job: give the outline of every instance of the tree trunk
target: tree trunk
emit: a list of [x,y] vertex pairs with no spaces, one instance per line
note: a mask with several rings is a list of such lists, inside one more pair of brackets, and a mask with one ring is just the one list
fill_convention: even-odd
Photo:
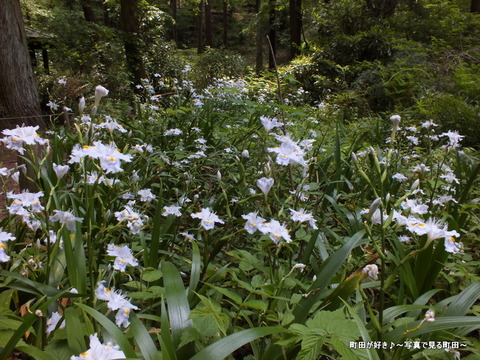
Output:
[[170,0],[171,14],[172,18],[174,22],[172,28],[172,40],[178,45],[177,22],[177,0]]
[[255,70],[258,75],[263,71],[263,47],[265,34],[264,33],[264,24],[263,17],[261,11],[262,0],[256,0],[255,9],[257,17],[256,41],[256,65]]
[[269,50],[269,69],[274,69],[275,67],[276,59],[275,61],[276,53],[276,36],[277,38],[276,29],[276,17],[275,4],[275,0],[270,0],[269,26],[269,36],[271,47]]
[[302,11],[301,13],[302,1],[300,0],[289,0],[289,5],[290,27],[290,58],[293,59],[300,54],[301,41],[302,25]]
[[228,4],[226,0],[224,0],[223,3],[223,12],[222,16],[223,26],[223,45],[225,49],[227,48],[228,36]]
[[[2,6],[0,10],[0,130],[14,127],[18,125],[45,127],[40,108],[38,92],[29,54],[19,0],[2,0]],[[33,191],[37,189],[34,183],[30,182],[22,172],[20,172],[20,188]],[[26,164],[22,157],[18,157],[18,163],[27,165],[27,176],[35,179],[35,175],[31,167]],[[40,146],[33,148],[39,160],[42,156]]]
[[205,2],[201,1],[198,6],[198,10],[197,21],[197,53],[200,54],[204,52],[205,48],[204,49],[203,34],[203,27],[204,3]]
[[102,6],[103,20],[103,24],[108,27],[112,24],[111,23],[109,15],[109,8],[107,3],[103,3]]
[[211,0],[206,0],[205,3],[205,40],[206,46],[211,47],[213,47],[213,36],[212,21]]
[[91,6],[91,0],[80,0],[80,1],[84,15],[84,17],[87,22],[91,22],[95,23],[96,21],[96,19],[93,10]]
[[[45,125],[40,115],[41,114],[38,94],[30,57],[29,55],[19,0],[2,0],[0,12],[0,118],[5,118],[0,120],[0,129],[10,128],[23,124],[31,126],[38,125],[42,127]],[[17,118],[15,119],[5,119],[7,118]]]
[[471,6],[470,11],[473,13],[480,13],[480,0],[471,0]]
[[138,10],[138,0],[120,0],[120,17],[122,29],[124,32],[124,43],[127,65],[127,67],[131,75],[133,88],[136,92],[136,85],[141,84],[141,79],[146,77],[145,68],[139,44],[141,43],[139,36],[140,27],[139,29]]

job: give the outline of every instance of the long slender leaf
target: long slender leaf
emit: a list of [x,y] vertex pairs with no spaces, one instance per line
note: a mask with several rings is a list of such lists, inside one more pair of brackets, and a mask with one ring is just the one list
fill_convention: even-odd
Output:
[[154,343],[150,335],[143,324],[139,319],[135,313],[130,313],[130,319],[131,323],[130,328],[133,334],[136,343],[140,349],[142,355],[145,360],[159,360],[160,356]]
[[66,325],[65,327],[67,335],[67,341],[70,349],[73,353],[78,354],[86,350],[86,344],[84,340],[84,335],[80,329],[82,329],[79,317],[77,311],[79,310],[72,307],[68,307],[64,312]]
[[302,323],[307,317],[309,312],[333,277],[337,273],[352,250],[361,244],[366,241],[363,236],[366,231],[362,230],[353,235],[343,246],[323,263],[317,274],[317,280],[312,285],[309,290],[314,293],[304,299],[302,299],[293,312],[295,318],[295,322]]
[[[480,327],[480,318],[472,316],[450,316],[446,317],[437,318],[434,322],[426,322],[417,330],[407,334],[406,338],[416,338],[420,335],[425,334],[429,334],[435,331],[467,327],[479,329]],[[408,324],[408,327],[398,327],[385,335],[385,341],[389,342],[400,343],[403,339],[404,333],[408,330],[415,329],[420,323],[420,321],[415,321]]]
[[29,330],[32,325],[39,319],[37,315],[34,314],[35,310],[39,310],[43,313],[46,313],[48,307],[56,301],[65,294],[69,290],[65,289],[54,296],[47,301],[42,304],[43,298],[37,301],[37,305],[32,308],[32,313],[28,313],[23,317],[23,321],[21,325],[14,333],[8,342],[5,346],[0,354],[0,360],[6,360],[17,344],[21,339],[25,332]]
[[160,338],[162,353],[162,357],[165,359],[170,359],[175,360],[177,359],[174,345],[173,340],[170,329],[170,324],[168,319],[167,314],[165,303],[162,297],[161,306],[161,334]]
[[60,292],[57,288],[41,283],[31,280],[26,277],[14,272],[5,271],[0,269],[0,274],[6,278],[12,278],[18,280],[18,282],[22,283],[26,285],[28,290],[27,292],[38,295],[43,296],[41,295],[55,296]]
[[[180,344],[182,332],[194,326],[190,317],[190,308],[183,282],[179,272],[173,264],[169,262],[163,261],[161,264],[161,269],[164,275],[164,281],[170,326],[172,330],[173,341],[176,347]],[[180,359],[180,353],[184,357],[194,350],[192,346],[186,346],[186,349],[178,354]]]
[[144,249],[146,262],[145,267],[156,267],[157,260],[160,241],[161,229],[162,216],[163,210],[163,185],[160,179],[159,189],[160,189],[157,206],[153,221],[152,233],[150,242],[149,247]]
[[[367,342],[371,341],[371,339],[367,329],[366,328],[363,322],[360,318],[356,312],[347,302],[343,301],[344,304],[348,310],[349,313],[355,322],[362,337],[363,341]],[[370,360],[379,360],[379,357],[377,353],[374,349],[366,349],[367,355],[369,359]]]
[[460,316],[465,315],[468,310],[470,309],[480,296],[480,281],[471,284],[466,288],[459,294],[455,296],[453,300],[449,305],[445,312],[445,316]]
[[246,329],[228,336],[210,345],[191,358],[190,360],[223,360],[233,352],[244,345],[261,337],[278,333],[285,331],[285,329],[281,327],[266,327],[264,328],[258,328]]
[[23,345],[21,346],[17,346],[16,348],[20,351],[33,357],[34,359],[39,360],[52,360],[50,355],[36,347],[28,345]]
[[198,246],[196,242],[192,239],[192,261],[190,279],[188,294],[189,299],[192,299],[194,295],[194,291],[195,291],[198,285],[200,279],[201,269],[201,260],[200,251]]
[[107,317],[96,310],[86,305],[78,303],[74,303],[84,311],[94,318],[112,337],[119,346],[124,353],[128,358],[136,358],[135,350],[133,351],[132,347],[127,338],[119,328],[109,319]]

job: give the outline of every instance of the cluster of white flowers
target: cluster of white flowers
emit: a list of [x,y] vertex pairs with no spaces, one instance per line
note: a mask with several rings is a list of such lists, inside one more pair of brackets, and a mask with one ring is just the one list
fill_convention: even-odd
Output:
[[70,360],[103,360],[124,359],[126,358],[125,354],[120,350],[118,345],[113,345],[112,343],[102,344],[99,340],[96,333],[90,336],[90,349],[82,353],[78,356],[71,356]]
[[24,154],[25,150],[24,145],[31,145],[40,144],[42,145],[48,143],[48,140],[41,138],[37,131],[39,128],[39,126],[24,126],[20,127],[18,126],[14,129],[6,129],[1,132],[6,137],[0,139],[5,145],[8,149],[17,150],[20,154]]
[[285,166],[292,164],[298,164],[304,167],[307,167],[307,163],[304,158],[305,152],[299,144],[291,139],[289,136],[276,136],[277,140],[280,141],[280,145],[272,148],[268,148],[267,151],[272,152],[277,154],[276,161],[277,164]]
[[175,128],[171,129],[168,129],[164,134],[164,136],[177,136],[183,134],[183,131],[179,129]]
[[131,206],[128,205],[127,204],[123,210],[115,213],[115,218],[120,222],[127,221],[127,226],[130,230],[132,234],[137,234],[143,226],[144,222],[142,216],[138,213],[133,210]]
[[164,212],[161,214],[164,216],[172,215],[178,217],[182,216],[182,214],[180,211],[181,207],[179,206],[171,205],[173,206],[164,206],[163,208]]
[[129,319],[129,315],[131,310],[138,310],[139,308],[131,303],[121,291],[107,288],[104,286],[105,281],[102,281],[97,284],[97,288],[95,292],[96,297],[101,300],[107,301],[107,307],[113,311],[118,311],[115,317],[116,325],[119,326],[128,327],[130,324]]
[[40,225],[39,220],[35,220],[34,214],[42,212],[44,209],[40,202],[40,198],[44,196],[43,192],[32,193],[28,191],[24,191],[24,192],[17,194],[10,192],[7,193],[7,198],[13,200],[9,207],[7,208],[10,214],[22,216],[23,221],[33,230],[37,230]]
[[253,234],[258,230],[264,234],[268,234],[275,244],[278,244],[279,240],[282,239],[288,243],[292,241],[287,228],[282,224],[278,221],[273,219],[268,222],[263,218],[259,216],[257,212],[242,215],[243,219],[247,220],[244,228],[248,233]]
[[125,272],[127,265],[135,266],[139,265],[137,259],[133,256],[132,251],[128,246],[124,245],[125,246],[120,246],[113,244],[109,244],[107,247],[107,255],[115,257],[113,268],[122,272]]
[[85,146],[76,145],[72,150],[70,157],[69,163],[79,163],[81,159],[87,156],[96,159],[100,159],[100,165],[107,174],[122,172],[123,170],[120,166],[122,161],[131,162],[132,156],[128,154],[122,154],[115,144],[104,145],[100,141],[96,141],[92,146],[85,145]]

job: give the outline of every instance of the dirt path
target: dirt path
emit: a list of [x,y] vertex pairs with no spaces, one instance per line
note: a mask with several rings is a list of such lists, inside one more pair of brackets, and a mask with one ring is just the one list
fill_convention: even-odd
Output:
[[[7,149],[2,145],[0,145],[0,168],[5,167],[11,169],[15,168],[17,161],[17,153]],[[6,213],[6,194],[4,191],[2,186],[0,189],[0,218],[4,217]],[[6,185],[6,192],[14,190],[18,191],[18,185],[12,181],[8,181]],[[5,180],[5,177],[0,176],[0,185],[2,185]]]

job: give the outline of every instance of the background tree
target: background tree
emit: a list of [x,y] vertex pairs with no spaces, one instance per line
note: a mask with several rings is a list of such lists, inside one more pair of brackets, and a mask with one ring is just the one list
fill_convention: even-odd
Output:
[[470,11],[473,13],[480,13],[480,0],[471,0],[471,4]]
[[290,58],[292,59],[300,54],[301,41],[302,29],[302,0],[289,0],[289,7],[290,29]]
[[138,0],[120,0],[120,17],[122,30],[124,31],[124,42],[127,67],[131,75],[133,86],[137,85],[141,83],[141,79],[146,77],[144,63],[139,44],[141,43],[140,36],[140,29],[138,15]]
[[27,48],[27,43],[19,0],[2,0],[2,4],[0,8],[0,118],[10,118],[14,117],[20,119],[1,120],[0,128],[9,128],[19,124],[44,126],[44,122],[40,116],[40,111],[39,98],[30,58]]

